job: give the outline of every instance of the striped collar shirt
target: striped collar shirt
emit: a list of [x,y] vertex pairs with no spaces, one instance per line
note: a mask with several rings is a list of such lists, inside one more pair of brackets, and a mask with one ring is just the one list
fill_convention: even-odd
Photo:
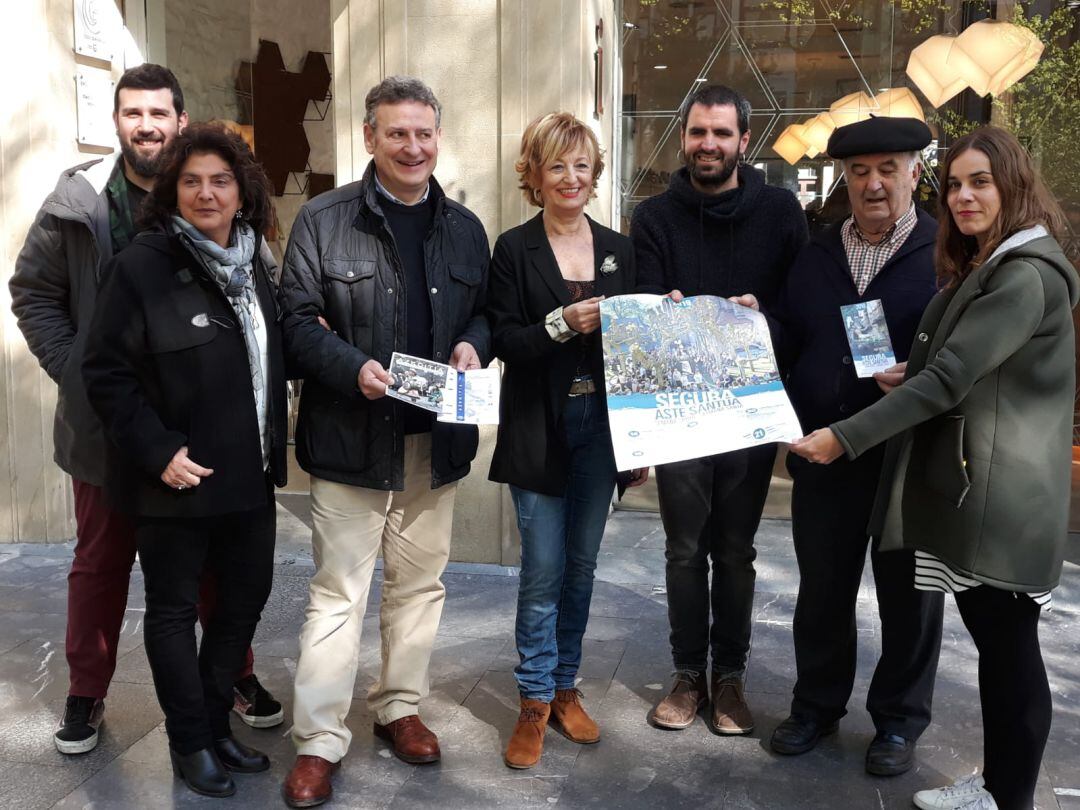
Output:
[[912,232],[917,222],[917,216],[914,203],[907,212],[901,216],[877,243],[871,244],[860,231],[853,216],[848,218],[841,227],[841,235],[850,268],[852,279],[860,296],[864,294],[867,287],[882,268],[896,253]]

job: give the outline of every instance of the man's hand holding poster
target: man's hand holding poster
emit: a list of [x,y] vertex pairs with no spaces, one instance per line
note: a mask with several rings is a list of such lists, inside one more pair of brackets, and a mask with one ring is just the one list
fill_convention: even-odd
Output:
[[780,379],[765,317],[753,310],[714,296],[688,297],[677,303],[666,297],[649,294],[612,297],[601,303],[601,324],[610,430],[618,469],[638,468],[721,453],[770,442],[785,442],[804,435]]

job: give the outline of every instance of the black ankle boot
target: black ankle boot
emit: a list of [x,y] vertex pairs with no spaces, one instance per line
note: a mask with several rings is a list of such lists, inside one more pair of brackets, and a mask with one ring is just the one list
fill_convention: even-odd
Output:
[[193,792],[212,797],[225,797],[235,794],[235,784],[223,766],[217,755],[212,749],[205,748],[183,756],[170,748],[170,753],[174,774],[184,782]]
[[270,766],[270,761],[267,755],[242,743],[231,735],[214,741],[214,750],[221,762],[228,771],[240,773],[254,773],[268,770]]

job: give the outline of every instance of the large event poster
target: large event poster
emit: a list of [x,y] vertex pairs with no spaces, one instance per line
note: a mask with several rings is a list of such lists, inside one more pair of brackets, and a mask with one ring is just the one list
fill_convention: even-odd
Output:
[[714,296],[687,297],[677,304],[666,296],[630,295],[611,298],[601,302],[601,323],[610,427],[617,467],[624,470],[695,458],[772,442],[790,441],[804,435],[780,379],[766,321],[760,313]]

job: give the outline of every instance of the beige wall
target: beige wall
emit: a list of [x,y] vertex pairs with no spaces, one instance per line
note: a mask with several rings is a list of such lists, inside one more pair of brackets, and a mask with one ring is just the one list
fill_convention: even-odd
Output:
[[[430,83],[445,105],[445,134],[438,175],[452,196],[476,211],[492,238],[531,214],[516,190],[513,163],[522,129],[533,116],[556,109],[572,111],[599,129],[611,164],[616,22],[612,0],[326,0],[331,4],[322,42],[302,48],[334,50],[333,144],[313,133],[313,168],[333,171],[328,155],[334,151],[338,184],[360,176],[367,161],[362,139],[363,96],[378,79],[393,72],[412,72]],[[7,284],[15,257],[36,211],[63,169],[96,156],[78,149],[74,98],[71,0],[21,0],[3,5],[0,23],[0,75],[19,77],[0,94],[0,458],[0,541],[69,540],[75,533],[68,480],[52,463],[51,427],[56,389],[29,353],[11,315]],[[206,15],[200,29],[236,39],[236,52],[214,55],[233,76],[236,60],[250,57],[259,36],[271,36],[274,22],[286,17],[294,27],[276,34],[290,68],[304,55],[298,37],[318,36],[317,13],[296,24],[296,3],[291,0],[249,0],[219,4],[204,0],[127,0],[129,23],[145,55],[179,69],[195,55],[175,7],[185,6]],[[513,563],[517,550],[506,490],[485,480],[494,432],[486,428],[474,473],[462,484],[455,532],[454,559]],[[182,74],[195,117],[229,114],[231,81]],[[593,29],[598,16],[604,16],[607,68],[604,121],[591,118]],[[600,222],[610,222],[611,174],[590,211]]]
[[[470,207],[482,220],[491,240],[537,211],[524,204],[513,168],[523,129],[534,116],[556,110],[569,110],[595,127],[612,163],[614,94],[613,34],[617,28],[612,0],[332,0],[338,183],[361,177],[368,160],[362,141],[363,102],[366,91],[383,77],[397,73],[416,75],[430,85],[443,104],[443,138],[436,176],[449,195]],[[484,427],[473,473],[463,482],[458,497],[452,553],[452,559],[512,564],[518,561],[517,537],[506,488],[486,481],[495,429]],[[593,119],[593,59],[596,19],[603,16],[606,83],[603,121]],[[611,221],[612,186],[609,174],[589,212],[605,225]]]
[[[73,52],[73,5],[71,0],[22,0],[4,3],[0,21],[0,74],[6,78],[0,97],[0,542],[63,541],[74,536],[74,524],[69,480],[52,462],[52,421],[57,389],[30,354],[10,310],[8,282],[23,239],[42,201],[53,188],[61,170],[109,152],[103,149],[82,150],[78,147],[74,76],[77,62]],[[122,69],[122,56],[112,62],[114,79]],[[101,68],[103,63],[82,61]]]

